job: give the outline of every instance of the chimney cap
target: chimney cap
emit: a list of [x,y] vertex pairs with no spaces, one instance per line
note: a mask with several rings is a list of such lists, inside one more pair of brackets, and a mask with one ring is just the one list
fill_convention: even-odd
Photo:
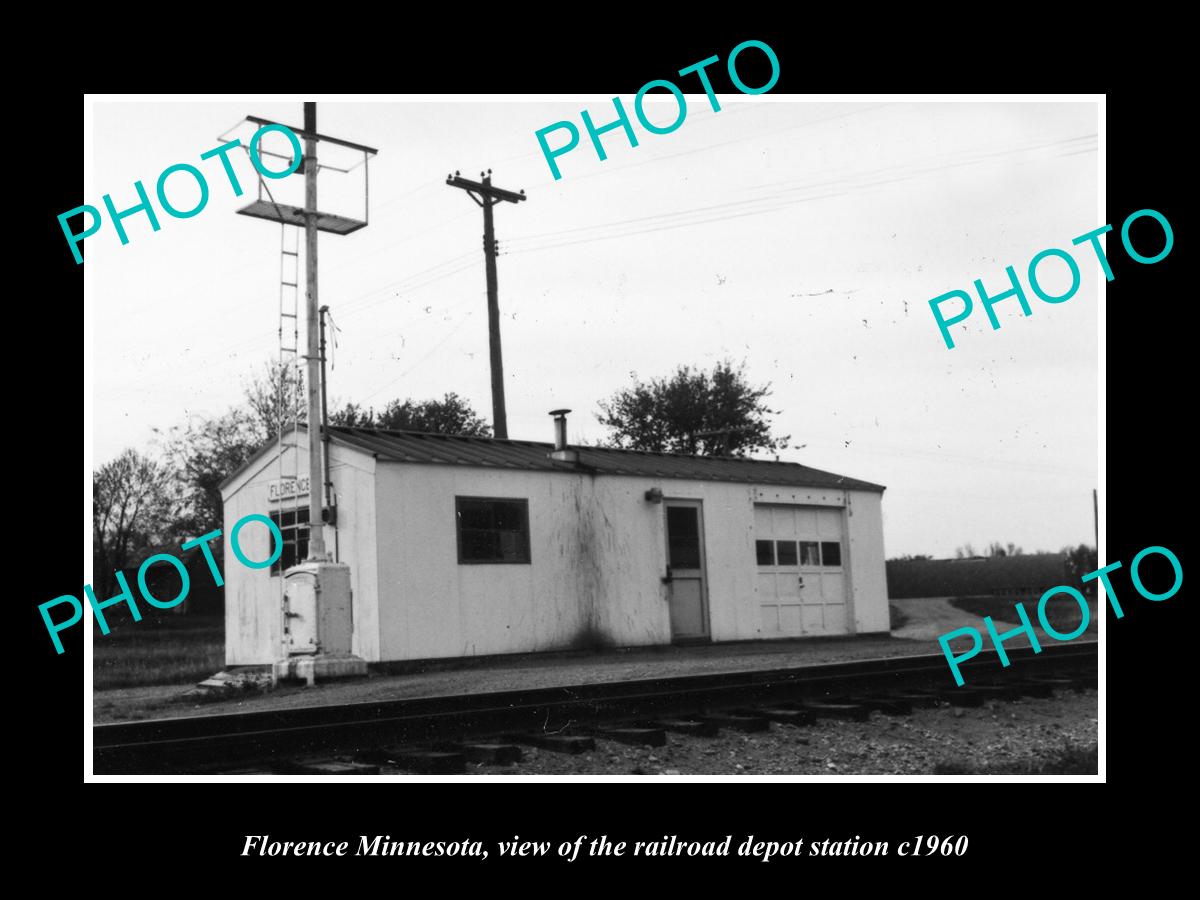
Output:
[[552,410],[548,413],[553,416],[564,416],[572,411],[571,409],[565,409],[560,409]]

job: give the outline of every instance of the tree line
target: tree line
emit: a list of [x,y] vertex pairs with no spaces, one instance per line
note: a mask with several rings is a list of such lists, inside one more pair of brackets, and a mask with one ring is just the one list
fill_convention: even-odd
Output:
[[[1098,567],[1098,557],[1096,547],[1082,543],[1074,546],[1064,546],[1057,553],[1064,557],[1069,575],[1076,577],[1095,571]],[[977,554],[972,544],[967,543],[956,548],[955,559],[995,558],[1027,555],[1023,548],[1010,542],[1005,544],[993,540],[983,552]],[[888,562],[917,561],[929,561],[934,559],[932,555],[920,554],[905,554],[888,560]],[[1051,551],[1034,551],[1034,555],[1048,553]]]

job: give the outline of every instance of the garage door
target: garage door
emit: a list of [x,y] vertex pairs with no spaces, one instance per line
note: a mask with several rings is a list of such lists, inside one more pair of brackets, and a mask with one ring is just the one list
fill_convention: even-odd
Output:
[[846,606],[846,572],[843,566],[846,554],[843,527],[843,510],[838,508],[757,504],[755,508],[755,546],[757,569],[757,590],[760,604],[762,637],[846,634],[850,632]]

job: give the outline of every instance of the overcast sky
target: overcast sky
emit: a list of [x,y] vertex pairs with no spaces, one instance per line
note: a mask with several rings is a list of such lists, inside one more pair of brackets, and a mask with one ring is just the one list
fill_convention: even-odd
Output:
[[[886,553],[950,555],[964,542],[1012,541],[1031,551],[1093,541],[1091,489],[1097,485],[1097,348],[1099,264],[1070,240],[1097,227],[1097,111],[1094,103],[807,103],[795,98],[722,98],[719,113],[702,96],[690,97],[687,120],[671,135],[639,134],[633,149],[618,130],[603,136],[609,159],[600,162],[587,141],[558,160],[563,177],[555,182],[533,134],[588,107],[598,125],[610,119],[611,99],[593,97],[567,102],[322,102],[319,131],[380,149],[370,166],[370,226],[347,237],[320,236],[320,297],[340,329],[330,380],[331,407],[349,401],[381,408],[389,399],[459,393],[491,420],[481,212],[465,194],[443,184],[455,168],[471,179],[490,166],[497,186],[527,192],[528,202],[496,207],[499,283],[510,437],[551,441],[551,408],[570,407],[570,439],[598,441],[597,401],[638,378],[667,375],[678,365],[744,360],[752,382],[773,384],[774,430],[793,439],[782,458],[883,484]],[[94,465],[129,447],[152,449],[154,431],[238,404],[246,378],[277,357],[280,226],[233,213],[255,193],[254,171],[243,153],[231,156],[248,196],[235,198],[217,160],[199,161],[220,134],[248,114],[300,125],[301,102],[98,102],[94,109],[92,205],[108,192],[119,210],[137,203],[132,184],[140,178],[152,195],[159,172],[175,162],[194,163],[209,177],[208,207],[188,220],[161,215],[157,233],[141,214],[126,220],[130,243],[122,247],[110,222],[86,242],[86,277],[92,306]],[[980,304],[947,351],[930,311],[928,299],[980,279],[995,294],[1007,289],[1006,264],[1024,277],[1030,258],[1048,246],[1075,250],[1084,281],[1074,299],[1052,306],[1028,293],[1034,314],[1026,319],[1012,299],[996,306],[1002,328],[992,332]],[[358,217],[362,174],[321,173],[322,209]],[[1066,268],[1052,260],[1040,271],[1047,290],[1062,291]],[[169,195],[179,207],[190,207],[186,176],[175,175]],[[270,183],[286,199],[298,196],[302,178]],[[675,103],[646,106],[653,121],[670,122]]]

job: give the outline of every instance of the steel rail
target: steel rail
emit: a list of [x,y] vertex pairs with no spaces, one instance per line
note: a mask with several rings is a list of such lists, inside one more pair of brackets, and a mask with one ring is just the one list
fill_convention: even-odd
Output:
[[736,671],[461,695],[438,696],[101,724],[92,727],[95,774],[195,772],[236,766],[287,755],[350,754],[371,748],[426,744],[516,732],[557,732],[573,727],[797,700],[873,696],[920,687],[969,692],[973,684],[1014,678],[1023,679],[1068,670],[1096,670],[1098,643],[1077,641],[1033,652],[1031,648],[1009,649],[1010,667],[1001,667],[995,650],[982,653],[962,666],[967,685],[956,689],[943,654],[907,656],[762,670]]

